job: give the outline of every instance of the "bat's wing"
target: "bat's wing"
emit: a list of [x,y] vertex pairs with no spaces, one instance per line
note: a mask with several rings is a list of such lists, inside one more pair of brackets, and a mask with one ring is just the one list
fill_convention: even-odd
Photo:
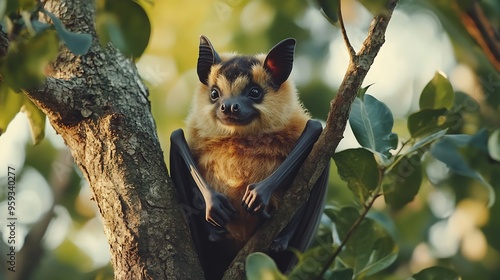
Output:
[[223,273],[234,256],[225,252],[224,249],[228,245],[223,244],[224,240],[210,240],[209,238],[226,233],[224,229],[213,226],[206,221],[205,216],[205,212],[206,204],[200,191],[198,185],[204,183],[198,171],[195,166],[193,158],[186,141],[183,133],[180,129],[173,132],[171,136],[170,165],[171,177],[177,190],[179,201],[182,206],[184,214],[189,226],[192,239],[200,261],[205,273],[206,279],[220,279]]
[[[328,184],[329,170],[329,163],[315,184],[308,200],[295,215],[287,226],[283,231],[290,230],[295,230],[288,243],[288,247],[291,247],[303,252],[307,249],[315,235],[316,229],[317,229],[323,212]],[[294,253],[289,250],[279,252],[270,254],[277,264],[281,271],[288,272],[297,261]]]
[[171,177],[177,190],[179,202],[183,209],[184,215],[190,228],[192,238],[199,256],[202,256],[202,251],[203,237],[208,235],[202,235],[203,227],[199,222],[200,218],[204,212],[205,207],[203,199],[199,191],[196,186],[188,165],[181,155],[183,147],[184,137],[182,131],[178,131],[173,132],[171,138],[170,165]]

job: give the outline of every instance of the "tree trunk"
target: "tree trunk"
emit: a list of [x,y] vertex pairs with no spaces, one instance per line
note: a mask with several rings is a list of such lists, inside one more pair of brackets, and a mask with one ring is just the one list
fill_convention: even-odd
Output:
[[124,57],[113,47],[102,48],[97,41],[94,26],[95,1],[82,0],[44,1],[45,9],[55,14],[69,30],[90,34],[94,37],[92,47],[86,55],[76,57],[63,46],[57,59],[50,67],[50,74],[44,86],[27,92],[28,97],[46,114],[53,127],[62,137],[72,152],[73,157],[89,183],[100,212],[110,247],[116,279],[201,279],[203,274],[188,234],[188,229],[177,201],[175,189],[168,176],[163,153],[159,143],[148,97],[148,91],[139,77],[134,63]]

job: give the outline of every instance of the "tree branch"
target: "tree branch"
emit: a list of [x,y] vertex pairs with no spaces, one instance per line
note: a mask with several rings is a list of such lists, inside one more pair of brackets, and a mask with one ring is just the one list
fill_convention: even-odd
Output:
[[460,19],[468,32],[475,40],[481,48],[482,48],[488,59],[496,69],[498,71],[500,71],[500,37],[499,31],[495,31],[492,25],[484,13],[482,8],[477,1],[473,1],[469,8],[465,11],[459,8]]
[[272,215],[271,219],[261,226],[236,257],[225,274],[223,279],[243,279],[245,275],[245,259],[247,255],[253,252],[265,250],[271,243],[273,239],[286,225],[299,207],[308,197],[313,186],[330,160],[343,136],[347,121],[349,116],[350,108],[365,77],[381,47],[385,41],[385,32],[398,0],[388,0],[384,11],[373,19],[368,35],[356,57],[351,58],[348,68],[336,97],[331,103],[325,129],[296,177],[292,186],[282,199],[287,202]]
[[179,207],[175,189],[168,175],[150,106],[147,89],[142,82],[132,61],[124,57],[113,47],[100,47],[94,27],[95,1],[77,0],[54,1],[48,0],[42,2],[45,9],[56,15],[69,30],[91,34],[94,40],[88,53],[77,57],[65,47],[61,47],[58,57],[49,70],[50,76],[43,87],[27,90],[26,94],[47,116],[52,125],[68,145],[77,164],[88,181],[102,218],[105,233],[109,242],[116,279],[202,279],[203,273],[191,241],[186,234],[189,230]]
[[351,59],[352,60],[356,57],[356,53],[351,43],[347,34],[342,13],[341,4],[342,0],[339,0],[338,13],[339,22],[342,35]]

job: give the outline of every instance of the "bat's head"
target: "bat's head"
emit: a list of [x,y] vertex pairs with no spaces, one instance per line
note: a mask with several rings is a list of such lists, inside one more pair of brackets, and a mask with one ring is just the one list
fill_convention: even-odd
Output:
[[295,88],[288,78],[292,70],[294,51],[296,43],[294,39],[285,39],[272,48],[267,55],[263,54],[250,56],[231,54],[218,54],[206,36],[201,36],[200,41],[197,72],[201,85],[194,99],[192,110],[188,119],[188,125],[194,125],[201,136],[221,136],[237,134],[241,135],[262,132],[274,131],[287,125],[294,114],[303,109],[298,99]]

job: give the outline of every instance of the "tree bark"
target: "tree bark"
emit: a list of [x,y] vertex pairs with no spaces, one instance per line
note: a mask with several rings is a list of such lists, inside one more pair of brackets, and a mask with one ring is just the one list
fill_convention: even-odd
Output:
[[75,56],[65,47],[61,47],[57,60],[51,65],[46,83],[42,87],[26,91],[27,96],[47,115],[50,122],[69,147],[77,164],[88,181],[99,209],[110,248],[116,279],[202,279],[203,273],[188,234],[189,230],[180,209],[173,184],[168,176],[163,153],[159,143],[148,97],[148,91],[142,82],[132,61],[124,57],[114,48],[110,46],[104,48],[99,45],[94,27],[95,2],[83,0],[49,1],[43,1],[44,8],[61,19],[68,30],[91,34],[94,39],[90,51],[82,56]]

